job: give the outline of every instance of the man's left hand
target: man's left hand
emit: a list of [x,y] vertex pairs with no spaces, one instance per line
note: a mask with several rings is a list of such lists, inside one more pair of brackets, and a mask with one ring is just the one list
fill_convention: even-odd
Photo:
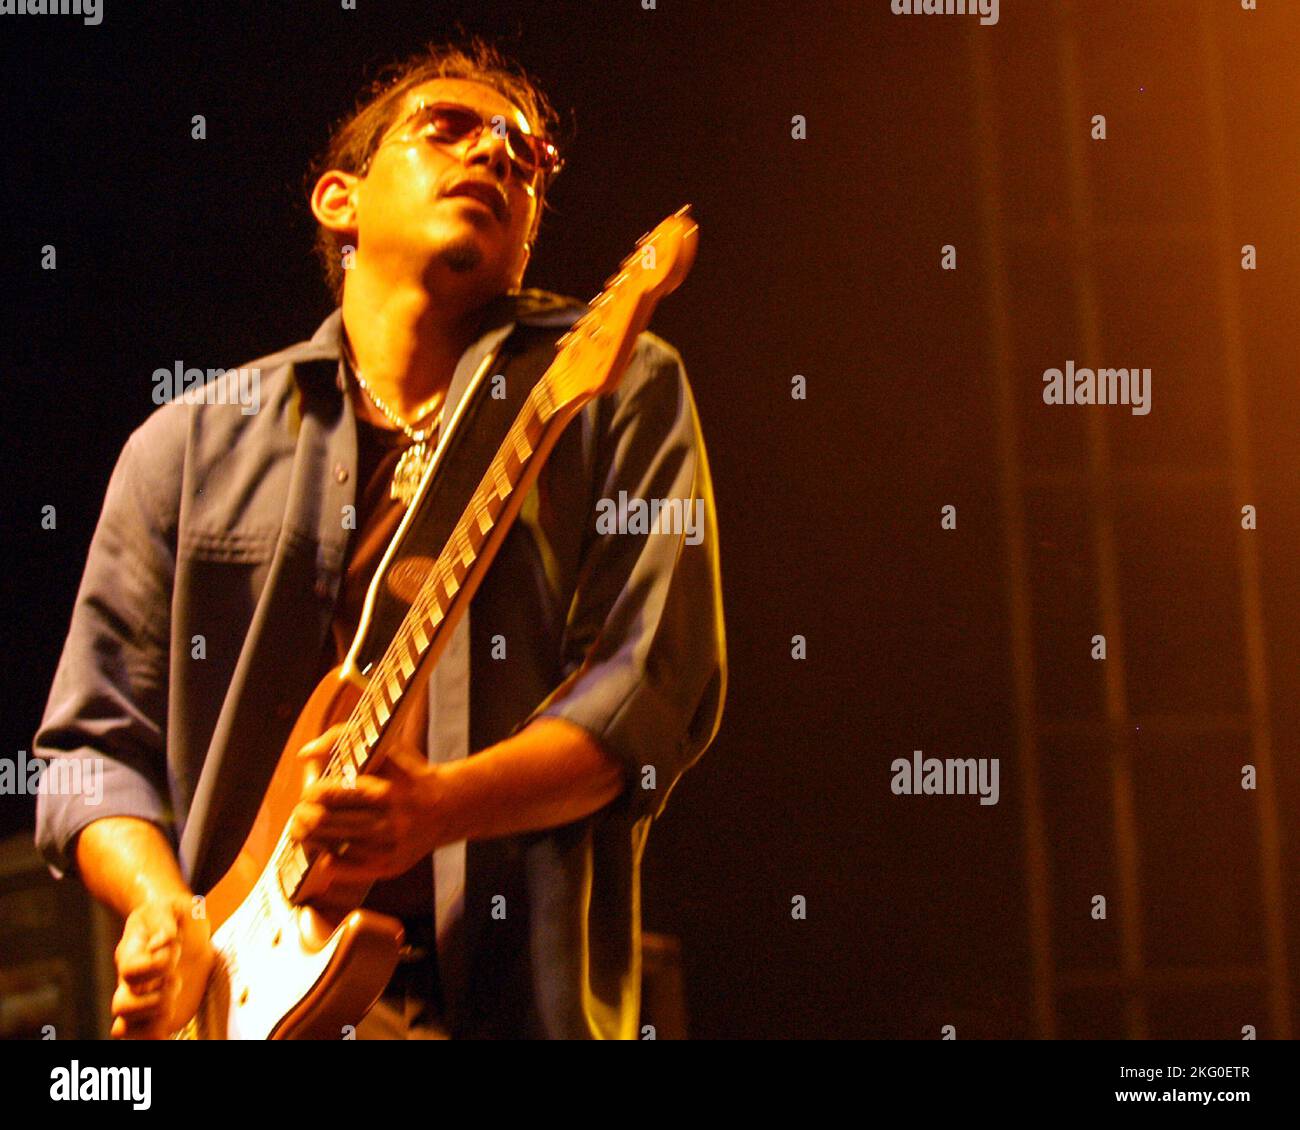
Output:
[[329,853],[328,872],[330,885],[372,881],[397,876],[411,868],[437,845],[439,772],[420,752],[396,743],[386,751],[385,759],[376,773],[361,774],[350,782],[337,778],[318,778],[342,727],[341,723],[301,749],[299,757],[319,764],[293,813],[289,830],[292,839]]

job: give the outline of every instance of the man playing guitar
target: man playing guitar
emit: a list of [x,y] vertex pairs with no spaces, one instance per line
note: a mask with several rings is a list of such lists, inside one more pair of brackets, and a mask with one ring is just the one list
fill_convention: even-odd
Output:
[[[310,198],[339,308],[310,341],[253,363],[263,382],[260,411],[248,416],[237,405],[171,402],[152,414],[125,446],[109,487],[35,750],[36,756],[94,758],[103,765],[103,804],[53,794],[39,797],[37,842],[55,874],[77,873],[93,895],[124,918],[111,1030],[116,1037],[165,1038],[193,1017],[214,964],[212,932],[198,899],[231,863],[311,683],[342,660],[365,615],[365,596],[472,371],[488,364],[516,326],[570,326],[582,306],[521,286],[559,155],[547,138],[553,114],[537,88],[488,45],[427,49],[374,91],[337,133]],[[403,963],[357,1036],[637,1037],[641,863],[648,828],[678,777],[710,744],[720,720],[727,675],[712,489],[693,399],[679,355],[658,337],[642,332],[618,390],[587,404],[558,441],[421,698],[426,740],[394,743],[381,770],[347,783],[325,777],[306,787],[293,811],[292,839],[323,854],[331,884],[374,882],[365,905],[400,918],[407,930]],[[597,532],[596,503],[620,493],[703,507],[702,531]],[[328,756],[333,730],[303,749],[304,761]]]

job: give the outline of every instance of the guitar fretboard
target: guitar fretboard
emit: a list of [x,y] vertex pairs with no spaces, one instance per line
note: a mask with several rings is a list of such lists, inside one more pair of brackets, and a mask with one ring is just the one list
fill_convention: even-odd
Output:
[[[368,673],[369,682],[338,738],[322,776],[350,782],[373,765],[379,741],[421,662],[439,636],[452,605],[479,560],[481,552],[515,488],[521,482],[549,424],[567,404],[561,402],[549,370],[532,389],[439,556],[424,581],[386,651]],[[284,836],[272,860],[285,898],[292,900],[304,880],[313,858],[302,846]]]

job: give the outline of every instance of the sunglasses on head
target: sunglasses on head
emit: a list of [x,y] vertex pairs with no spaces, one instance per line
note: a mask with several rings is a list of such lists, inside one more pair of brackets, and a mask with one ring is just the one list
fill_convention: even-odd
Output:
[[[484,128],[492,130],[496,136],[504,138],[508,155],[520,179],[526,183],[532,182],[538,175],[547,176],[558,173],[564,162],[551,143],[528,133],[499,113],[486,119],[478,112],[460,104],[448,102],[436,102],[417,106],[395,131],[396,135],[413,133],[443,145],[455,145],[467,139],[476,142]],[[363,174],[371,163],[368,159]]]

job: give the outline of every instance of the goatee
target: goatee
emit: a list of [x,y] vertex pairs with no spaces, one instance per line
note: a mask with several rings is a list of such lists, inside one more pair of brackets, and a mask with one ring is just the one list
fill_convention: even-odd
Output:
[[483,260],[482,250],[473,239],[464,239],[451,242],[444,248],[441,257],[444,263],[454,272],[460,274],[470,273],[478,268]]

